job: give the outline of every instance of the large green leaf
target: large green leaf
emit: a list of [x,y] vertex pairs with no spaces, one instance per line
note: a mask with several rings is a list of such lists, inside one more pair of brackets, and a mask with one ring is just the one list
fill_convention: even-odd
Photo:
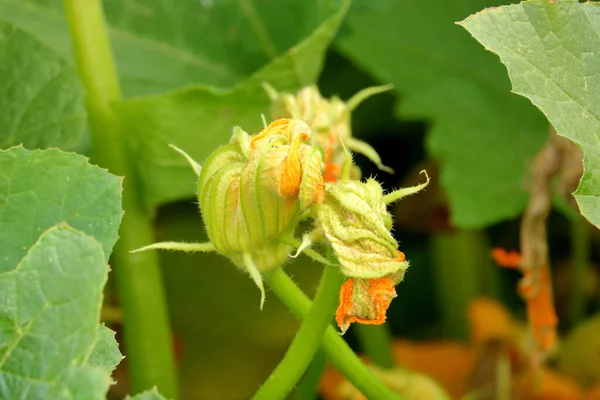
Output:
[[[0,151],[0,290],[0,350],[0,398],[13,399],[37,398],[60,399],[104,399],[110,383],[110,374],[122,357],[114,340],[114,333],[99,323],[103,289],[108,273],[108,256],[117,238],[117,232],[121,217],[121,179],[88,163],[85,157],[56,150],[26,150],[20,147]],[[80,229],[74,230],[67,223]]]
[[0,272],[13,270],[34,243],[45,230],[61,222],[65,222],[91,236],[101,243],[107,260],[118,237],[118,229],[122,215],[121,200],[121,179],[100,168],[90,165],[85,157],[53,149],[30,151],[17,146],[8,150],[0,150],[0,255]]
[[[338,5],[340,0],[329,1],[313,0],[281,0],[276,2],[264,0],[177,0],[167,1],[157,0],[137,1],[103,0],[120,77],[126,94],[146,94],[160,92],[182,86],[201,83],[225,87],[229,87],[240,81],[305,37],[324,21]],[[7,19],[34,33],[66,57],[72,57],[66,26],[63,15],[61,0],[0,0],[0,19]]]
[[547,137],[548,127],[544,117],[526,100],[510,93],[510,84],[503,67],[491,54],[485,52],[454,22],[486,6],[497,4],[496,0],[447,1],[435,0],[427,2],[426,8],[420,0],[364,0],[356,2],[336,43],[341,52],[367,70],[383,83],[393,83],[403,99],[398,107],[398,116],[409,119],[426,119],[432,123],[427,142],[429,150],[442,164],[441,182],[448,196],[451,208],[451,218],[456,225],[464,227],[480,227],[521,213],[528,198],[522,180],[527,166]]
[[513,91],[529,99],[544,112],[559,134],[577,142],[584,150],[584,175],[575,194],[581,213],[595,225],[600,227],[600,150],[598,146],[600,135],[600,6],[596,3],[580,3],[576,1],[549,2],[539,0],[483,11],[466,19],[461,24],[489,50],[498,54],[506,66],[513,85]]
[[0,21],[0,94],[0,148],[5,148],[20,144],[28,148],[60,147],[66,149],[71,149],[78,143],[82,133],[85,120],[85,113],[83,101],[83,92],[74,69],[66,64],[54,51],[28,34],[10,24]]
[[90,365],[99,367],[105,370],[110,375],[124,357],[120,352],[118,345],[115,338],[115,332],[106,327],[103,323],[98,326],[98,339],[90,356],[89,361]]
[[0,344],[0,399],[103,399],[111,382],[107,371],[87,364],[97,339],[102,290],[107,278],[108,268],[102,246],[93,238],[62,224],[46,230],[14,269],[0,273]]
[[194,196],[196,188],[193,171],[181,156],[169,148],[167,144],[174,144],[187,152],[197,160],[203,161],[209,153],[229,140],[233,126],[239,125],[252,134],[262,128],[261,113],[268,113],[269,101],[261,86],[263,82],[269,82],[279,90],[294,90],[315,82],[321,69],[324,54],[346,11],[349,3],[345,2],[317,29],[298,45],[292,48],[231,90],[220,91],[202,86],[197,86],[160,96],[126,101],[118,104],[116,108],[123,122],[124,130],[128,138],[133,160],[138,163],[139,172],[145,183],[146,197],[150,206]]

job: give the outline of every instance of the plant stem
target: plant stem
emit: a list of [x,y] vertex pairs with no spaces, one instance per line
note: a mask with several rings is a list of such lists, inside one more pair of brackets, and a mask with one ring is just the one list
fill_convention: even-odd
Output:
[[434,234],[431,239],[431,246],[433,251],[439,307],[441,311],[444,335],[457,339],[466,340],[468,335],[466,314],[469,303],[474,297],[482,294],[498,298],[499,286],[498,269],[493,263],[489,253],[490,247],[486,238],[485,232],[478,230],[456,230],[450,233]]
[[79,73],[87,93],[86,99],[93,150],[93,160],[113,173],[124,176],[123,205],[125,213],[120,229],[120,239],[115,246],[112,257],[119,298],[124,314],[125,343],[133,391],[137,392],[157,386],[163,395],[170,398],[177,398],[177,390],[168,316],[156,252],[130,254],[129,251],[153,242],[151,218],[144,206],[132,166],[127,161],[128,157],[124,139],[120,136],[119,123],[111,108],[112,103],[122,100],[116,71],[111,52],[100,0],[63,0]]
[[[328,357],[355,387],[371,400],[402,400],[401,396],[393,392],[368,369],[333,328],[329,326],[326,330],[322,345]],[[310,311],[311,303],[307,296],[300,290],[288,275],[281,268],[265,275],[265,279],[271,288],[286,306],[299,318],[305,318]]]
[[571,297],[569,303],[569,312],[570,322],[573,326],[580,322],[584,315],[585,311],[585,283],[589,262],[590,237],[589,224],[585,218],[578,216],[571,220],[572,228],[571,242],[572,254],[572,281],[570,293]]
[[255,400],[263,400],[284,399],[298,382],[307,369],[310,363],[322,342],[324,334],[332,319],[338,299],[338,291],[344,280],[344,276],[339,271],[337,266],[330,266],[324,268],[320,284],[309,312],[304,319],[300,328],[296,334],[285,356],[253,398]]
[[298,385],[295,400],[314,400],[317,398],[319,382],[325,368],[326,362],[326,357],[324,352],[320,349],[316,353],[310,365]]
[[386,324],[378,326],[372,325],[366,325],[356,324],[354,327],[356,333],[362,349],[372,363],[386,369],[391,369],[395,367],[395,363],[392,352],[391,334]]

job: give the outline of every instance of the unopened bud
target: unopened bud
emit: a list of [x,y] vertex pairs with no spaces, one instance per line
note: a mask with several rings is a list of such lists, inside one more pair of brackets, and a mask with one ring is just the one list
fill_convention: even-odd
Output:
[[316,86],[305,87],[295,94],[278,92],[266,83],[264,87],[272,101],[272,114],[274,118],[284,117],[301,119],[310,124],[314,134],[314,142],[326,149],[325,161],[327,165],[325,181],[336,181],[339,177],[339,168],[335,168],[343,163],[344,153],[340,141],[343,141],[350,150],[364,155],[377,165],[382,170],[393,173],[392,169],[383,165],[378,153],[367,143],[353,138],[351,130],[351,111],[365,99],[373,95],[391,89],[390,85],[364,89],[346,103],[336,96],[329,99],[323,98]]
[[313,202],[322,202],[324,193],[322,176],[323,166],[323,151],[318,147],[310,145],[311,129],[304,121],[281,119],[272,123],[257,135],[251,136],[239,128],[235,129],[231,142],[215,151],[204,164],[198,183],[198,197],[208,235],[217,251],[230,257],[237,266],[247,267],[248,254],[259,272],[269,271],[280,266],[287,258],[291,248],[277,240],[280,234],[293,231],[298,216],[312,206]]
[[340,293],[340,304],[336,312],[336,320],[343,333],[347,330],[350,324],[354,322],[366,324],[382,324],[386,318],[386,312],[392,300],[396,296],[395,285],[402,280],[409,264],[402,252],[398,251],[398,244],[391,234],[392,222],[391,214],[387,210],[387,204],[424,188],[429,182],[410,188],[403,188],[384,196],[382,187],[373,178],[363,182],[351,180],[341,180],[335,183],[327,183],[324,202],[314,206],[316,219],[325,236],[332,246],[342,272],[350,278],[342,287]]
[[392,225],[392,218],[383,199],[383,191],[380,185],[374,179],[370,179],[365,182],[350,180],[341,180],[334,184],[328,184],[324,202],[315,207],[318,221],[334,250],[335,254],[341,265],[341,270],[346,276],[360,278],[380,278],[390,274],[401,275],[408,266],[408,262],[398,257],[398,244],[390,232]]

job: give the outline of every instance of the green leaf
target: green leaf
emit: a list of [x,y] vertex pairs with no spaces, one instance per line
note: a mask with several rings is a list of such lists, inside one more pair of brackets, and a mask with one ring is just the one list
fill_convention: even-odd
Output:
[[115,332],[106,327],[103,323],[98,326],[98,340],[95,345],[89,360],[89,365],[99,367],[106,371],[110,375],[112,372],[124,357],[120,352],[117,341],[115,339]]
[[250,133],[256,133],[262,128],[261,113],[268,115],[270,103],[261,85],[267,81],[280,90],[295,90],[315,82],[321,68],[325,52],[347,10],[348,3],[346,2],[307,38],[231,90],[221,91],[201,86],[197,86],[160,96],[130,100],[117,104],[116,109],[124,124],[133,158],[138,164],[138,170],[145,183],[146,197],[149,205],[154,206],[167,202],[194,196],[196,179],[193,172],[185,160],[167,145],[172,143],[185,151],[198,161],[202,161],[217,147],[229,141],[233,126],[238,125]]
[[[116,57],[118,70],[125,94],[130,95],[157,93],[178,87],[201,83],[224,87],[231,87],[304,38],[325,20],[338,5],[340,0],[331,1],[311,0],[299,2],[295,0],[283,0],[275,2],[252,0],[175,0],[171,1],[153,0],[138,1],[104,0],[103,5],[110,28],[111,42]],[[72,58],[71,50],[62,8],[61,0],[0,0],[0,19],[6,19],[35,34],[65,57]]]
[[121,179],[100,168],[90,165],[85,157],[60,151],[55,149],[30,151],[18,146],[7,150],[0,150],[0,255],[0,272],[13,270],[43,232],[54,225],[63,222],[92,236],[101,243],[107,261],[113,247],[118,237],[118,228],[122,217],[121,198]]
[[393,83],[402,98],[397,110],[399,116],[408,119],[424,119],[432,122],[427,139],[428,150],[442,165],[441,183],[450,202],[452,222],[462,227],[480,227],[521,213],[528,199],[522,180],[528,164],[547,138],[548,132],[547,120],[526,100],[510,93],[510,84],[503,67],[493,55],[485,52],[463,31],[454,22],[490,4],[490,0],[452,1],[432,0],[425,10],[421,0],[375,0],[368,2],[357,2],[351,11],[336,44],[341,52],[368,71],[382,83]]
[[131,396],[127,396],[125,400],[166,400],[166,398],[160,394],[156,388],[155,386],[153,389],[147,390],[132,397]]
[[52,50],[27,33],[9,24],[0,21],[0,94],[0,148],[5,148],[20,144],[28,148],[60,147],[66,149],[72,149],[77,145],[82,134],[86,116],[84,108],[83,92],[75,71]]
[[551,2],[539,0],[483,11],[464,20],[461,24],[489,50],[499,55],[508,70],[514,92],[526,97],[542,110],[559,134],[578,143],[584,150],[584,174],[575,195],[581,213],[595,225],[600,227],[600,150],[597,145],[600,135],[600,6],[596,3],[580,3],[576,1]]
[[102,290],[107,278],[108,268],[101,244],[87,235],[62,224],[46,230],[14,269],[0,273],[0,301],[3,305],[0,309],[0,399],[103,399],[110,382],[108,372],[87,364],[97,339]]

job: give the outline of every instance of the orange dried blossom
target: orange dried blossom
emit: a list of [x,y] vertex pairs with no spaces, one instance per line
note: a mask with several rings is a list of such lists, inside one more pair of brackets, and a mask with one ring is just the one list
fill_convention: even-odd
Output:
[[531,327],[534,338],[539,350],[544,353],[548,352],[555,346],[557,337],[556,330],[558,320],[553,302],[549,267],[544,265],[534,270],[529,268],[522,268],[519,252],[513,251],[507,251],[503,249],[494,249],[491,254],[500,266],[519,269],[522,272],[523,276],[519,283],[519,293],[526,303],[528,319]]

